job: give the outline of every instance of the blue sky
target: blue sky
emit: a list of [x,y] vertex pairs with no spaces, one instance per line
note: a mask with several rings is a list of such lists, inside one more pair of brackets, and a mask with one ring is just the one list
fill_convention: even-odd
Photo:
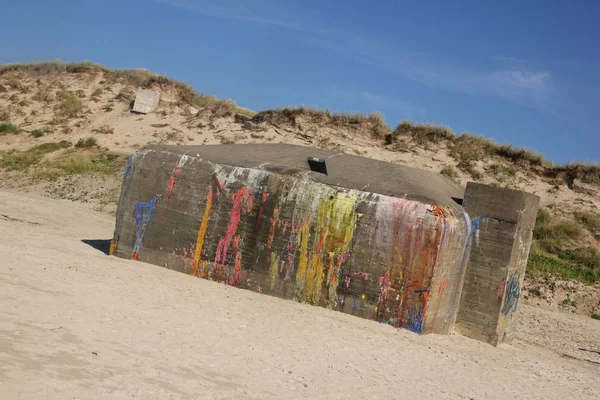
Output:
[[67,61],[93,60],[112,68],[142,67],[191,83],[198,91],[236,100],[238,104],[255,110],[301,104],[339,111],[382,112],[392,128],[403,119],[449,125],[458,133],[466,131],[487,136],[497,141],[535,149],[556,162],[600,161],[600,30],[597,25],[600,14],[600,1],[507,1],[499,2],[465,1],[406,2],[387,0],[360,1],[194,0],[133,0],[75,1],[3,0],[1,7],[4,16],[0,38],[0,63],[56,59]]

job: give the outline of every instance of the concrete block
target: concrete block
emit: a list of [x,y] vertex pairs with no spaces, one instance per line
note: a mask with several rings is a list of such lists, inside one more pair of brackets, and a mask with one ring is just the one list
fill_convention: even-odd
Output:
[[140,89],[137,94],[132,111],[138,113],[146,114],[151,113],[156,110],[159,104],[160,98],[160,93],[156,91]]
[[[227,145],[223,146],[149,146],[130,157],[125,171],[111,252],[120,257],[136,259],[199,277],[283,298],[305,302],[423,333],[448,333],[453,329],[464,275],[465,254],[471,223],[467,215],[453,199],[462,197],[461,189],[440,175],[412,168],[324,150],[290,145]],[[328,175],[311,172],[307,160],[308,156],[322,158],[327,161]]]
[[468,183],[463,204],[472,221],[471,246],[456,324],[456,330],[460,333],[495,345],[505,342],[509,342],[512,337],[512,315],[518,306],[522,286],[539,203],[539,197],[520,191],[500,188],[474,183]]

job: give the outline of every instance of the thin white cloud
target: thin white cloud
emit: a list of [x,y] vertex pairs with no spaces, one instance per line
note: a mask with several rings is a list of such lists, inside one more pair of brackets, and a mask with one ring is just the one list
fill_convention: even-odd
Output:
[[335,86],[331,86],[328,90],[329,95],[338,98],[351,98],[364,105],[362,111],[377,111],[382,112],[387,111],[399,113],[403,115],[407,118],[411,118],[424,117],[426,113],[425,109],[414,106],[390,96],[371,92],[346,88],[342,88]]
[[528,60],[520,58],[515,57],[498,55],[495,55],[490,57],[491,60],[497,61],[510,64],[513,63],[526,63],[529,61]]
[[[208,16],[231,20],[271,26],[301,33],[300,39],[315,46],[339,53],[347,57],[371,66],[403,77],[433,88],[472,95],[498,97],[528,107],[547,109],[551,108],[556,97],[556,90],[552,76],[548,71],[525,68],[527,62],[516,58],[496,56],[490,58],[509,64],[499,68],[482,69],[453,63],[431,54],[403,51],[398,48],[401,44],[393,43],[381,38],[374,38],[350,32],[325,28],[312,20],[303,20],[293,13],[287,12],[285,6],[277,2],[265,0],[156,0],[163,3],[185,8]],[[387,103],[382,98],[372,97],[370,102]],[[392,105],[393,99],[387,99],[388,107],[392,106],[402,110],[401,105]],[[367,96],[360,96],[367,100]]]
[[506,70],[502,71],[495,72],[496,76],[500,81],[513,86],[528,89],[541,89],[545,88],[551,79],[550,73],[545,71],[541,71],[533,73],[528,73],[527,71]]

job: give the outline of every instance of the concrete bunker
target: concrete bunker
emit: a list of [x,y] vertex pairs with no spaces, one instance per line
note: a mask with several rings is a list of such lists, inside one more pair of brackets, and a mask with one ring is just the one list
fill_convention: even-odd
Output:
[[[418,333],[450,333],[458,315],[469,315],[458,311],[463,305],[472,306],[490,299],[465,297],[462,289],[471,253],[472,221],[464,208],[454,200],[463,198],[463,189],[443,176],[418,169],[325,150],[292,145],[265,144],[261,145],[177,146],[148,146],[131,156],[125,169],[111,254],[151,263],[199,277],[288,299],[306,302],[405,328]],[[465,323],[464,334],[496,344],[498,340],[479,334],[495,322],[493,316],[481,326]],[[307,161],[310,157],[326,160],[328,174],[312,172]],[[521,268],[520,283],[525,269],[521,255],[505,273]],[[537,213],[537,202],[532,201],[527,210],[515,209],[516,214]],[[520,249],[529,249],[531,233],[520,236]],[[510,255],[501,259],[510,264],[515,246],[510,240],[506,244]],[[482,308],[483,312],[502,314],[505,306]],[[494,276],[487,282],[489,287],[503,283]],[[528,223],[510,225],[527,232]],[[465,207],[478,202],[472,195]],[[501,324],[511,322],[509,312]]]

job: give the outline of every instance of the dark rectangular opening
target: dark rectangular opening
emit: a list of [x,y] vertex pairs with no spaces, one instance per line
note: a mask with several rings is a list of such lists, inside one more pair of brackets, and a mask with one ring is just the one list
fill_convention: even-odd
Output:
[[320,158],[309,157],[308,160],[309,165],[312,171],[320,173],[327,175],[327,170],[325,160]]

